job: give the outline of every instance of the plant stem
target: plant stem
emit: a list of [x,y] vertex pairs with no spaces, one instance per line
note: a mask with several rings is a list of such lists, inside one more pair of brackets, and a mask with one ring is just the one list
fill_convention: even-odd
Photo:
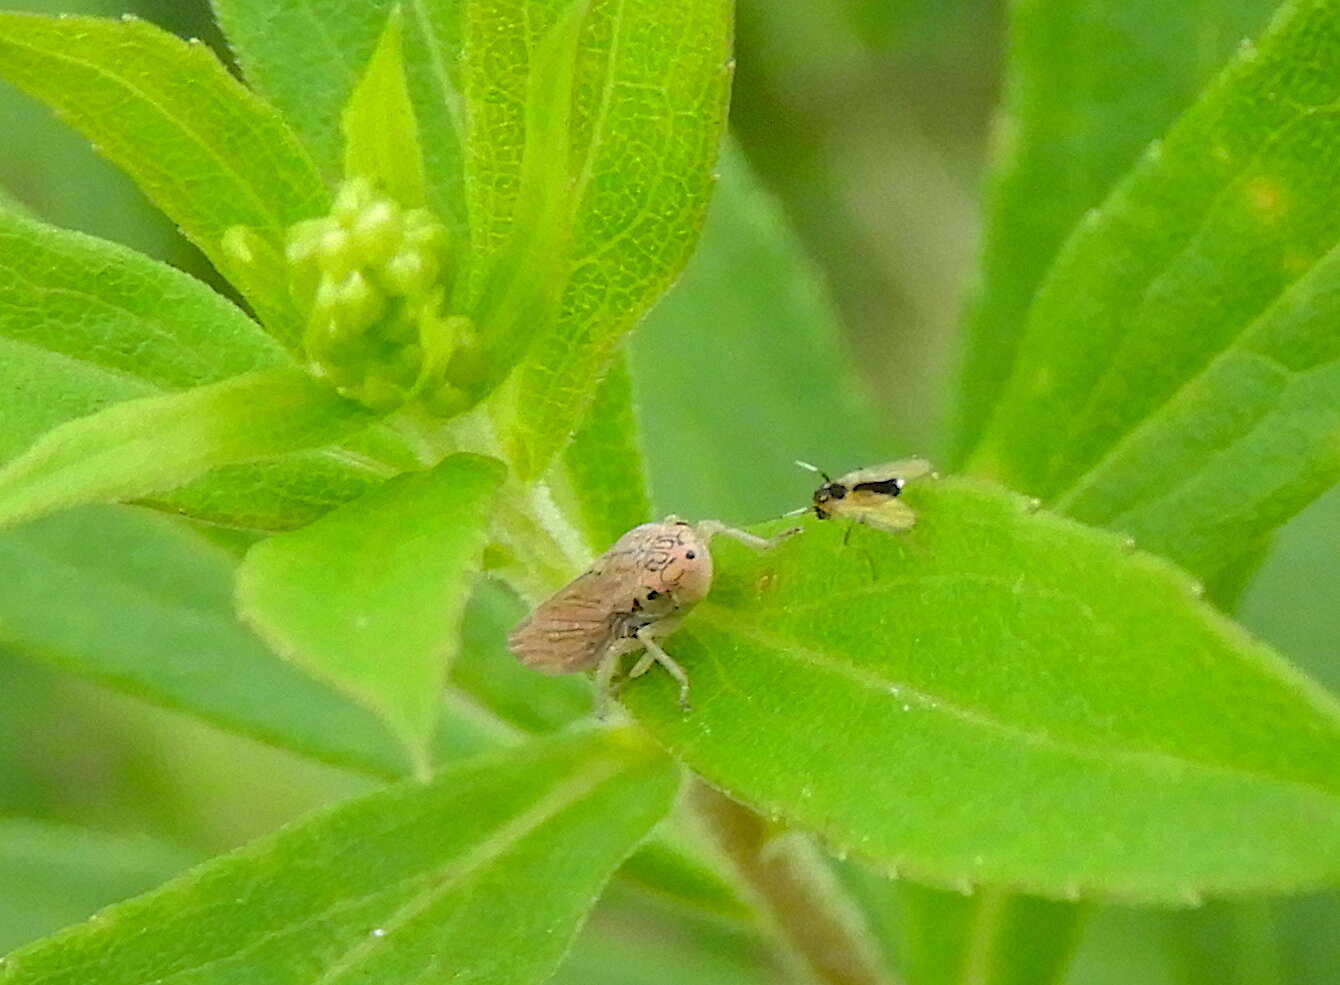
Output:
[[716,846],[727,858],[772,925],[781,944],[808,976],[824,985],[893,985],[893,975],[883,966],[857,909],[846,897],[809,840],[793,835],[700,781],[694,779],[688,796]]

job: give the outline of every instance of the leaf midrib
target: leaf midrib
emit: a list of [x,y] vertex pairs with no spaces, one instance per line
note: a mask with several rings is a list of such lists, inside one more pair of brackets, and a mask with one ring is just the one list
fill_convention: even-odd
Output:
[[[378,925],[388,937],[425,911],[453,888],[504,855],[532,833],[563,811],[589,796],[598,788],[623,772],[624,765],[609,759],[592,763],[569,778],[526,810],[505,822],[478,844],[463,855],[433,870],[425,879],[438,884],[426,888],[400,905],[390,916]],[[323,971],[311,985],[332,985],[346,972],[356,967],[377,948],[380,938],[363,937]],[[425,877],[419,876],[394,883],[399,885]]]
[[1001,734],[1037,748],[1047,749],[1075,758],[1124,763],[1164,770],[1190,768],[1299,789],[1340,800],[1340,792],[1326,788],[1317,782],[1257,772],[1240,766],[1205,761],[1161,750],[1083,744],[1057,737],[1042,730],[1009,724],[994,716],[969,708],[905,683],[880,676],[877,672],[852,666],[821,651],[778,636],[740,618],[740,614],[708,601],[699,604],[695,615],[726,636],[738,636],[763,647],[795,663],[800,663],[844,678],[867,690],[880,692],[884,700],[889,700],[891,687],[897,690],[898,703],[916,702],[929,711],[942,713],[973,727]]
[[[1139,321],[1156,290],[1165,283],[1173,268],[1194,250],[1230,195],[1240,190],[1241,183],[1263,159],[1279,145],[1293,128],[1315,115],[1336,112],[1336,103],[1319,106],[1301,106],[1295,115],[1279,125],[1267,140],[1260,143],[1206,205],[1194,228],[1188,231],[1185,240],[1141,289],[1134,315],[1121,333],[1115,352],[1120,353],[1130,338],[1130,328]],[[1219,350],[1201,362],[1192,375],[1147,414],[1133,422],[1114,438],[1108,452],[1098,462],[1106,461],[1115,445],[1122,444],[1147,421],[1155,416],[1192,382],[1200,380],[1217,357],[1237,346],[1261,319],[1275,310],[1297,285],[1306,281],[1321,263],[1335,250],[1334,246],[1309,264],[1308,270],[1280,290]],[[1077,412],[1069,416],[1071,423],[1063,439],[1058,442],[1043,476],[1044,480],[1052,474],[1089,419],[1099,396],[1112,376],[1116,362],[1116,358],[1103,360],[1099,375],[1086,390],[1087,398]],[[1049,499],[1058,509],[1063,501],[1070,499],[1075,487],[1099,467],[1095,462]],[[1124,197],[1118,204],[1125,206],[1128,200]],[[1104,207],[1103,212],[1110,215],[1110,208]]]
[[[388,944],[396,926],[402,925],[430,906],[459,883],[499,858],[544,824],[581,800],[628,768],[628,764],[606,758],[589,764],[552,789],[549,794],[503,822],[478,844],[428,872],[414,873],[360,896],[342,898],[338,903],[295,923],[269,931],[233,952],[173,970],[165,976],[139,980],[133,985],[166,985],[182,975],[196,975],[205,969],[239,959],[273,942],[299,933],[341,911],[359,906],[372,897],[414,882],[425,881],[433,883],[401,904],[390,916],[373,924],[386,932],[381,938],[361,937],[322,971],[319,977],[307,980],[306,985],[322,985],[354,967],[377,946]],[[114,918],[103,922],[104,927],[112,926]],[[22,966],[15,965],[12,970],[19,974]],[[259,853],[252,858],[265,858]]]
[[462,95],[452,81],[443,55],[444,47],[438,38],[430,15],[424,5],[424,0],[411,0],[411,11],[423,35],[423,42],[428,50],[431,69],[440,89],[440,96],[451,120],[455,138],[459,142],[464,131],[464,122],[462,116]]
[[[234,185],[242,190],[244,197],[250,199],[257,208],[260,215],[267,217],[269,226],[280,230],[286,225],[256,192],[251,183],[247,181],[223,158],[212,144],[202,139],[195,129],[187,125],[137,86],[126,79],[90,62],[63,52],[6,36],[0,42],[87,70],[115,85],[119,85],[189,137],[204,152],[206,157],[214,160],[222,173],[231,178]],[[206,243],[201,245],[210,253],[216,252],[216,244]],[[223,228],[224,223],[211,223],[215,229]]]
[[[1288,303],[1295,291],[1310,285],[1313,274],[1326,263],[1340,256],[1340,239],[1335,244],[1316,258],[1306,271],[1276,294],[1269,304],[1254,316],[1214,355],[1178,386],[1162,401],[1117,438],[1104,454],[1052,499],[1051,507],[1062,512],[1067,511],[1082,494],[1096,485],[1100,471],[1121,458],[1129,448],[1160,423],[1162,413],[1185,396],[1201,389],[1210,375],[1232,358],[1238,358],[1248,353],[1261,357],[1279,368],[1287,376],[1286,391],[1302,375],[1269,354],[1250,348],[1246,344],[1262,324]],[[1339,360],[1331,359],[1308,367],[1307,372],[1335,364]],[[1179,474],[1179,486],[1195,476]],[[1136,501],[1126,507],[1125,514],[1136,509],[1140,501]]]

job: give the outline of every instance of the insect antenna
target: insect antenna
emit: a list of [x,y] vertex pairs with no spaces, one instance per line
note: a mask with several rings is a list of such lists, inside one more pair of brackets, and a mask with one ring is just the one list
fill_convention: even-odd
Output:
[[[821,475],[825,482],[832,482],[831,477],[825,472],[814,465],[801,460],[795,460],[794,462],[797,466],[817,474]],[[799,512],[805,512],[803,510]]]

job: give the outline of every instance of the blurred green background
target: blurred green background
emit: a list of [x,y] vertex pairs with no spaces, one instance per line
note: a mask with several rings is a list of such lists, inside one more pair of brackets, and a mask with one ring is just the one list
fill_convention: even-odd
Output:
[[[723,188],[700,250],[681,282],[638,332],[632,352],[658,509],[747,523],[804,503],[814,479],[791,464],[802,457],[836,473],[874,460],[938,452],[952,393],[956,327],[973,274],[980,223],[980,187],[1006,48],[1002,6],[986,0],[740,0],[733,146],[724,163]],[[310,808],[367,789],[369,781],[283,753],[65,674],[58,653],[0,650],[0,952],[152,885],[197,859],[244,842]],[[1209,907],[1177,914],[1103,908],[1092,914],[1067,980],[1076,983],[1332,983],[1340,981],[1340,904],[1329,895],[1300,900]],[[6,88],[0,96],[0,190],[48,221],[119,241],[211,280],[207,266],[135,189],[44,109]],[[754,932],[617,886],[609,893],[558,980],[565,983],[744,983],[782,980]],[[1340,493],[1331,493],[1294,521],[1278,539],[1239,604],[1242,621],[1325,683],[1340,690],[1340,608],[1303,602],[1340,596]],[[19,9],[137,15],[223,47],[203,0],[57,0],[8,4]],[[898,913],[890,892],[878,885],[863,894],[890,949],[897,951]]]

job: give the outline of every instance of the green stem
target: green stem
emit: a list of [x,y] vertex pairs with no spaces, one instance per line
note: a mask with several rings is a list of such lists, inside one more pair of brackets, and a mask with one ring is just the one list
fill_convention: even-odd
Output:
[[719,850],[725,855],[774,928],[779,942],[807,976],[824,985],[893,985],[891,972],[884,968],[856,907],[846,898],[836,880],[809,841],[798,835],[788,834],[753,811],[699,781],[692,782],[689,799]]

